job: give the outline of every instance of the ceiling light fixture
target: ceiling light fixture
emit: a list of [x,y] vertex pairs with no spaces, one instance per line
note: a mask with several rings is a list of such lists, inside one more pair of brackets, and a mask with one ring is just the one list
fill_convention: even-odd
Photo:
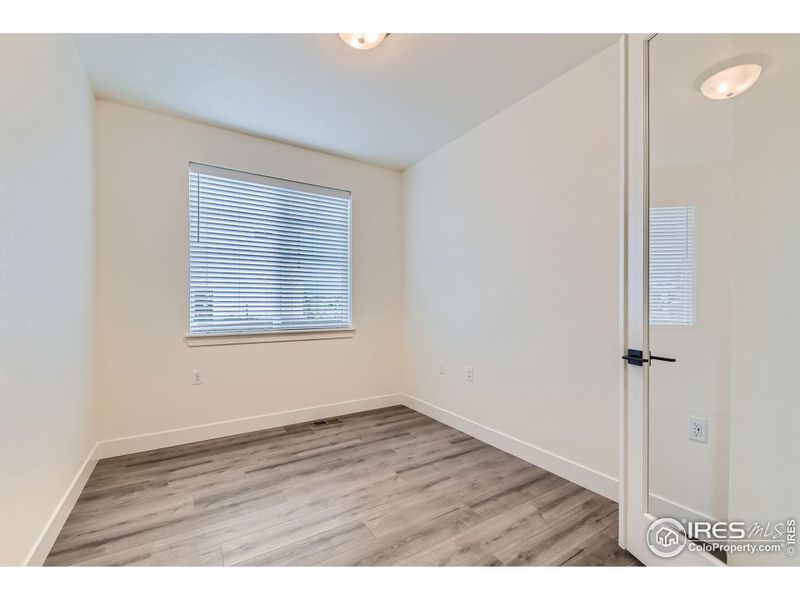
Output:
[[350,46],[356,49],[363,50],[371,49],[376,47],[385,39],[388,34],[386,33],[339,33],[339,37]]
[[705,80],[701,87],[702,93],[707,97],[715,100],[732,98],[742,93],[748,89],[756,82],[760,75],[762,70],[761,66],[757,64],[743,64],[728,68],[717,73]]

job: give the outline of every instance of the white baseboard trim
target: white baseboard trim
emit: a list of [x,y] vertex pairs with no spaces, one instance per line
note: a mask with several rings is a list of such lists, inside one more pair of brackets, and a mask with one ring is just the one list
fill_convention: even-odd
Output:
[[649,495],[649,503],[648,512],[658,518],[663,517],[671,517],[679,520],[684,519],[691,522],[700,521],[705,521],[714,523],[718,520],[711,516],[669,499],[651,492]]
[[404,404],[405,396],[401,393],[384,395],[309,407],[230,420],[122,438],[99,441],[97,448],[97,458],[101,459],[184,444],[277,427],[352,413]]
[[476,438],[488,444],[564,478],[614,501],[618,501],[619,487],[618,480],[595,470],[535,446],[531,444],[481,424],[455,413],[409,395],[405,394],[404,404],[408,407]]
[[29,566],[42,566],[83,489],[97,462],[97,455],[98,445],[95,444],[53,512],[42,532],[25,559],[22,565]]

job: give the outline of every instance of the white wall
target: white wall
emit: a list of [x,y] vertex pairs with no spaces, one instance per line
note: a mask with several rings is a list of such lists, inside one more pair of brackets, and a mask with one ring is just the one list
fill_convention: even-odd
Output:
[[[402,213],[398,172],[163,115],[102,101],[96,107],[98,358],[101,440],[149,433],[401,392]],[[188,324],[188,166],[189,160],[350,190],[353,198],[353,319],[357,331],[354,338],[327,340],[198,347],[187,347],[184,337]],[[204,385],[191,386],[192,369],[203,370]]]
[[[800,136],[800,35],[734,35],[736,54],[766,56],[772,60],[752,89],[735,99],[736,175],[734,282],[732,370],[730,518],[773,522],[800,517],[800,443],[800,404],[797,384],[800,361],[800,237],[797,230],[800,219],[800,196],[797,183]],[[732,557],[733,564],[798,564],[798,557],[763,553],[754,555],[738,554]]]
[[91,364],[92,354],[92,114],[94,99],[71,41],[64,36],[0,36],[0,79],[4,83],[0,100],[0,415],[0,565],[23,563],[94,445],[94,431]]
[[[618,336],[618,253],[619,47],[613,45],[405,171],[406,213],[406,287],[405,390],[411,395],[612,478],[617,476],[619,375]],[[465,367],[474,367],[475,382],[465,382]],[[447,361],[447,375],[439,375],[439,361]]]

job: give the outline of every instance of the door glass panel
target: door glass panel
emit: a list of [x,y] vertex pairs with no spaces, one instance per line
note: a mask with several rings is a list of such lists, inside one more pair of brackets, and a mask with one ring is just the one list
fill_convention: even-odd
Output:
[[[652,355],[675,358],[677,362],[652,361],[649,370],[649,513],[691,521],[783,522],[800,515],[800,390],[797,383],[800,376],[800,236],[800,195],[797,183],[800,164],[800,35],[720,35],[660,34],[650,42],[649,88],[649,201],[650,205],[649,248],[649,344]],[[724,99],[737,85],[730,78],[707,90],[724,98],[710,99],[701,90],[704,81],[719,71],[742,63],[762,66],[761,76],[746,92]],[[733,564],[794,564],[786,546],[780,553],[719,553]]]

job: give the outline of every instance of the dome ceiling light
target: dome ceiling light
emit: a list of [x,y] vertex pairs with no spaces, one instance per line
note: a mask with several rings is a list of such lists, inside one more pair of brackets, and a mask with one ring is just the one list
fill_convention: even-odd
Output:
[[746,91],[756,82],[760,75],[762,70],[761,66],[757,64],[742,64],[722,70],[708,78],[701,86],[701,91],[706,97],[716,100],[722,100],[734,97]]
[[359,50],[366,50],[374,48],[380,44],[387,36],[387,33],[339,33],[339,37],[350,46]]

